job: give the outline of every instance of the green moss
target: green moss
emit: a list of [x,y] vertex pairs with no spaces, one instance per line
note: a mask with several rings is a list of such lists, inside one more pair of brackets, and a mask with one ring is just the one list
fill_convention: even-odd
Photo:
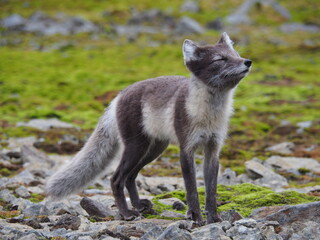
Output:
[[12,172],[8,169],[7,168],[3,168],[1,169],[0,170],[0,175],[3,176],[7,177],[11,175]]
[[237,166],[231,167],[232,170],[236,172],[237,176],[238,175],[246,173],[246,169],[244,165],[240,165],[242,166]]
[[12,177],[17,174],[18,171],[16,170],[11,170],[7,168],[0,168],[0,177]]
[[304,174],[311,172],[310,169],[302,168],[300,168],[298,169],[299,173]]
[[29,199],[30,201],[35,203],[43,201],[43,200],[45,197],[45,195],[43,194],[31,193],[31,197]]
[[[233,209],[236,210],[245,217],[249,215],[254,209],[266,206],[283,205],[290,205],[306,203],[310,202],[319,201],[319,198],[306,195],[307,194],[301,194],[294,191],[287,191],[279,193],[274,193],[271,189],[250,184],[241,184],[230,186],[218,185],[218,191],[217,200],[225,203],[218,208],[219,212]],[[172,207],[160,203],[158,199],[173,198],[171,197],[177,198],[186,203],[186,195],[185,191],[173,191],[173,192],[157,195],[153,200],[155,210],[160,213],[165,210],[173,211]],[[198,188],[200,205],[202,209],[204,209],[205,203],[205,192],[204,188]],[[179,212],[184,214],[184,211],[176,211]]]
[[266,206],[283,205],[288,205],[304,203],[311,202],[320,200],[318,198],[309,196],[305,194],[301,194],[294,191],[287,191],[279,193],[274,192],[268,188],[256,186],[251,184],[243,184],[239,185],[229,186],[224,186],[220,185],[218,188],[218,200],[223,201],[230,202],[219,207],[219,211],[224,211],[234,209],[238,211],[244,216],[248,216],[252,210],[257,208]]

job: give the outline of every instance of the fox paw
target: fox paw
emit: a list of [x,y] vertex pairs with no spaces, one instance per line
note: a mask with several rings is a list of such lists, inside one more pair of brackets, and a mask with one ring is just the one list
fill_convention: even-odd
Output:
[[189,210],[186,215],[186,219],[189,220],[193,220],[195,225],[197,226],[201,226],[205,225],[205,223],[202,217],[201,212],[197,212]]
[[131,221],[140,216],[140,213],[138,211],[132,210],[128,210],[124,213],[120,213],[120,214],[123,219],[123,220],[130,221]]
[[219,215],[209,216],[207,214],[207,224],[218,222],[222,222],[223,221]]

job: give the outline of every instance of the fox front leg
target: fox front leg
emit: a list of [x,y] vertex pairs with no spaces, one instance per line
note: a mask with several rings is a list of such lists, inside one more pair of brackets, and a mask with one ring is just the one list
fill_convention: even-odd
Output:
[[206,197],[205,210],[207,217],[207,224],[213,223],[216,222],[220,222],[222,221],[217,212],[217,202],[216,198],[217,186],[217,181],[219,168],[218,147],[216,143],[214,142],[210,142],[205,146],[205,150],[204,173],[205,185],[206,193]]
[[188,208],[187,215],[187,219],[191,219],[197,223],[198,225],[202,225],[204,224],[201,212],[200,207],[197,188],[196,183],[196,177],[194,163],[194,154],[181,149],[180,158],[181,166],[186,189],[186,195]]

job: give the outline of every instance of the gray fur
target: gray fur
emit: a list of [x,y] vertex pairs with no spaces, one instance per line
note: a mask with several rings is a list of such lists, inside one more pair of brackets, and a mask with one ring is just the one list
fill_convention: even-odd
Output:
[[[149,200],[139,198],[135,182],[135,178],[142,167],[156,158],[163,152],[169,142],[179,144],[181,149],[180,160],[187,193],[187,199],[188,209],[187,216],[200,224],[203,222],[199,204],[196,182],[194,162],[194,152],[199,147],[203,147],[205,153],[204,170],[206,193],[206,201],[207,223],[221,220],[217,213],[216,199],[217,177],[219,165],[219,153],[226,137],[229,118],[232,113],[232,101],[234,90],[240,80],[250,72],[251,60],[241,58],[233,48],[232,42],[225,32],[216,45],[201,47],[189,40],[185,40],[183,47],[184,63],[192,74],[191,78],[176,76],[159,77],[138,82],[123,90],[108,109],[84,148],[77,154],[71,164],[53,176],[48,183],[48,194],[55,197],[62,197],[68,194],[75,192],[91,180],[106,167],[114,157],[119,145],[123,146],[122,155],[118,166],[111,180],[111,185],[119,212],[125,220],[130,220],[139,215],[139,211],[143,211],[153,206]],[[132,204],[137,211],[128,209],[123,187],[127,187]]]

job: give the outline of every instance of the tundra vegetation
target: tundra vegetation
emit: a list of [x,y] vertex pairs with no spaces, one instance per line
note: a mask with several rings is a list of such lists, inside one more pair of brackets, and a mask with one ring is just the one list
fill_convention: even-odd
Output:
[[[204,26],[211,21],[227,16],[244,1],[238,0],[218,1],[204,0],[199,2],[201,9],[197,12],[180,12],[181,0],[163,1],[135,1],[131,0],[115,1],[71,1],[35,0],[31,1],[0,1],[0,19],[18,12],[22,17],[28,18],[38,10],[53,18],[58,13],[73,16],[80,16],[91,21],[100,28],[98,32],[67,35],[46,35],[15,31],[9,33],[5,28],[0,27],[0,144],[4,149],[8,144],[8,139],[29,136],[35,136],[43,140],[35,146],[48,153],[73,154],[79,149],[97,122],[104,109],[121,89],[137,81],[163,75],[190,75],[183,64],[181,46],[184,39],[189,38],[196,42],[213,44],[219,39],[220,31],[208,29],[201,34],[181,34],[161,32],[152,33],[140,33],[134,36],[121,35],[116,33],[114,26],[127,24],[134,14],[156,9],[170,16],[176,21],[182,16],[191,17]],[[319,65],[320,31],[295,31],[288,33],[279,30],[279,26],[289,21],[320,26],[320,2],[311,0],[299,1],[282,0],[278,2],[290,12],[291,20],[286,19],[268,5],[256,4],[250,11],[251,24],[223,26],[235,43],[234,48],[243,56],[253,60],[252,72],[240,84],[236,92],[234,105],[235,113],[231,119],[229,135],[221,155],[221,163],[224,168],[232,168],[238,175],[245,172],[244,162],[255,157],[265,160],[273,153],[264,151],[267,147],[283,142],[291,142],[295,144],[291,156],[313,158],[320,161],[320,87],[319,82],[320,70]],[[262,206],[292,204],[314,201],[318,200],[317,196],[310,196],[292,192],[274,193],[269,189],[248,184],[232,186],[219,186],[218,192],[220,200],[229,202],[220,206],[219,210],[235,209],[245,216],[249,215],[252,209]],[[171,145],[160,159],[146,167],[141,173],[145,176],[181,176],[177,147]],[[17,126],[18,122],[44,118],[56,118],[73,124],[81,129],[53,129],[45,131],[23,126]],[[290,180],[290,187],[300,187],[320,184],[320,171],[309,175],[310,170],[301,167],[299,175],[288,173],[281,173]],[[169,196],[184,200],[186,194],[182,191],[157,196],[153,201],[158,210],[165,208],[157,200]],[[23,170],[0,165],[0,177],[12,177]],[[66,135],[76,138],[78,144],[61,146],[61,138]],[[1,219],[19,215],[18,211],[12,210],[0,215]],[[43,199],[42,195],[33,194],[29,200],[37,202]],[[305,122],[312,122],[309,126],[301,128],[299,124]],[[203,205],[203,190],[199,189],[200,197]],[[197,157],[197,163],[201,164],[201,157]],[[4,204],[0,198],[0,205]]]

